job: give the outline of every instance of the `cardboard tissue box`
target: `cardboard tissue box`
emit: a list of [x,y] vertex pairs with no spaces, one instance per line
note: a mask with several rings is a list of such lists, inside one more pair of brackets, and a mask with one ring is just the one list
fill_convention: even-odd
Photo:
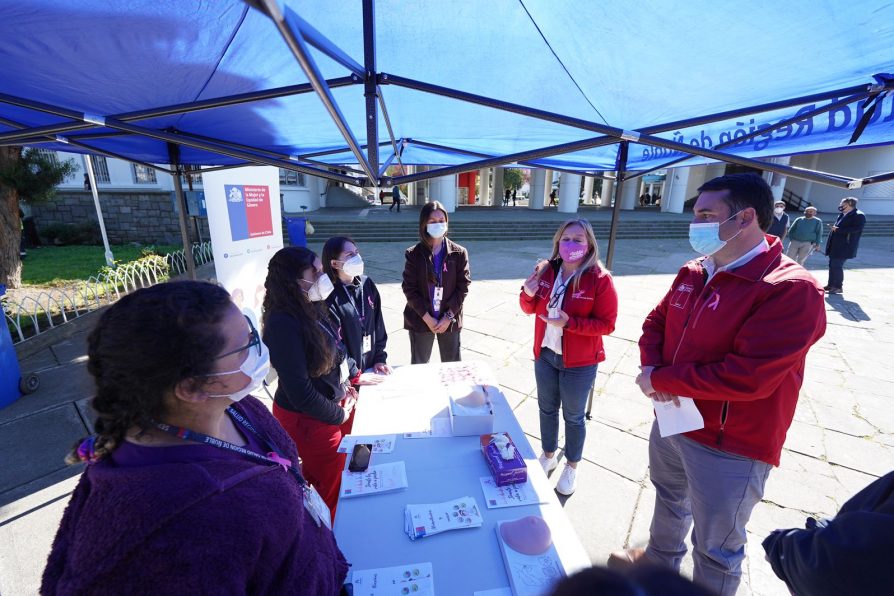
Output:
[[[485,434],[480,437],[481,449],[493,478],[498,486],[503,486],[509,484],[522,483],[527,481],[527,468],[524,460],[518,451],[508,433],[496,433],[492,434]],[[504,454],[511,453],[511,457],[507,460]],[[504,446],[502,454],[500,447],[501,442]]]
[[489,388],[485,385],[455,385],[448,388],[449,404],[449,416],[453,436],[476,436],[493,432],[494,422],[493,408],[488,395]]

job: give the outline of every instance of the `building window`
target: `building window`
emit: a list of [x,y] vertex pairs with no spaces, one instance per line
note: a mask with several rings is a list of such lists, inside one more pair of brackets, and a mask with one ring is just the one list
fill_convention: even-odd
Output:
[[59,164],[57,155],[55,151],[47,150],[48,149],[36,148],[36,153],[53,164],[57,165]]
[[137,164],[133,164],[133,176],[135,184],[157,184],[156,171],[152,168]]
[[181,184],[191,188],[195,184],[201,185],[202,183],[201,166],[197,165],[184,165],[183,168],[184,172],[188,172],[190,176],[182,175],[181,178]]
[[[95,173],[97,184],[103,183],[110,184],[110,177],[107,162],[105,156],[91,155]],[[86,170],[86,159],[85,161],[85,172]]]
[[283,186],[295,186],[304,187],[306,186],[305,181],[304,174],[282,168],[279,169],[280,185]]

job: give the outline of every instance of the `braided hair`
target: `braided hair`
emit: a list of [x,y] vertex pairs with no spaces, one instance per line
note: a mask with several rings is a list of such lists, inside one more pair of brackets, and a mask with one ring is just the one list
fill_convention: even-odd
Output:
[[218,326],[232,303],[226,290],[212,283],[193,281],[179,281],[164,283],[138,290],[124,297],[104,312],[88,338],[88,372],[94,379],[97,388],[91,404],[96,414],[95,435],[77,443],[66,459],[67,463],[94,462],[109,455],[123,440],[128,430],[135,427],[145,431],[164,414],[164,397],[182,381],[194,379],[196,389],[203,382],[198,378],[212,371],[214,358],[221,350],[225,340]]
[[308,371],[311,377],[319,377],[327,373],[336,365],[337,357],[335,344],[322,328],[321,324],[328,324],[328,312],[324,301],[314,302],[309,299],[298,283],[304,271],[314,267],[315,253],[304,247],[293,246],[282,248],[273,255],[268,265],[268,273],[265,283],[266,293],[263,305],[263,322],[265,326],[271,313],[278,312],[289,314],[300,322],[303,335],[308,349],[306,350]]

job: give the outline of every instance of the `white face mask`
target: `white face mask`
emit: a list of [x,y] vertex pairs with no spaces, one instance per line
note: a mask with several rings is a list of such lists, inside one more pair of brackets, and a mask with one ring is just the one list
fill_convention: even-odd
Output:
[[344,261],[342,265],[342,270],[348,275],[352,277],[357,277],[363,275],[364,269],[364,263],[361,256],[358,254]]
[[325,274],[320,276],[306,292],[309,300],[313,302],[325,300],[334,289],[334,287],[328,275]]
[[426,229],[428,234],[434,238],[439,238],[443,237],[446,233],[448,229],[448,224],[444,222],[439,223],[431,223],[427,224]]
[[775,214],[778,215],[782,215],[784,212],[784,208],[782,207],[776,207],[774,210]]
[[236,403],[260,387],[270,371],[270,355],[266,345],[261,342],[258,347],[252,346],[248,348],[249,354],[237,370],[210,374],[206,376],[220,376],[234,374],[240,372],[251,378],[249,383],[237,392],[230,394],[209,394],[209,397],[225,397]]

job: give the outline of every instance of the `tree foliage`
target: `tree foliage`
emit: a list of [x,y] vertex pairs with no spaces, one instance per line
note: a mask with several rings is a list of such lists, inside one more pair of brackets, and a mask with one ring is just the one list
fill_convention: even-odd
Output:
[[21,158],[4,162],[0,168],[0,187],[6,187],[1,190],[15,190],[19,200],[32,203],[46,202],[53,198],[56,186],[77,171],[74,160],[57,161],[45,153],[33,148],[27,148],[21,154]]
[[521,170],[517,169],[507,168],[503,170],[503,181],[505,189],[520,189],[524,182],[524,178]]

